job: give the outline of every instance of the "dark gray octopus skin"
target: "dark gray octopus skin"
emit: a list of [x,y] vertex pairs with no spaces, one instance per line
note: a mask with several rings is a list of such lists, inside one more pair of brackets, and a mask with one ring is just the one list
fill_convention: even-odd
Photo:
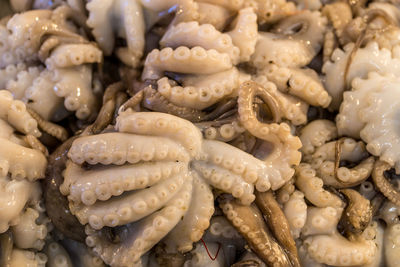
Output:
[[400,192],[396,190],[394,186],[385,178],[384,173],[386,171],[392,168],[390,166],[388,163],[379,160],[375,163],[373,172],[372,173],[373,182],[382,194],[395,204],[400,206]]
[[63,142],[67,140],[68,138],[68,133],[66,129],[59,125],[45,120],[36,112],[32,109],[27,106],[26,108],[29,114],[36,120],[38,125],[41,130],[50,135]]
[[[65,169],[65,165],[68,158],[67,155],[72,143],[79,135],[70,138],[60,146],[50,155],[46,172],[46,177],[44,181],[44,196],[46,208],[49,217],[52,221],[55,227],[63,233],[68,238],[81,242],[85,242],[85,235],[84,226],[80,224],[76,217],[72,215],[69,209],[69,204],[67,198],[60,193],[59,188],[63,181],[62,171]],[[122,83],[116,83],[109,86],[106,90],[103,97],[103,105],[94,123],[88,126],[81,135],[85,135],[96,134],[100,132],[110,124],[113,120],[117,94],[123,89]]]
[[50,156],[48,160],[48,166],[46,172],[46,177],[43,184],[43,189],[46,209],[49,217],[56,228],[63,233],[66,237],[80,242],[84,242],[85,233],[84,226],[80,224],[76,217],[71,214],[67,198],[60,193],[59,187],[63,182],[62,170],[64,170],[67,159],[67,154],[72,143],[77,137],[77,136],[70,138],[55,150]]
[[13,247],[13,241],[12,232],[9,230],[4,233],[0,234],[0,266],[7,266],[7,265],[11,258],[11,255]]
[[349,234],[361,234],[364,229],[368,226],[372,218],[373,213],[371,204],[369,200],[365,198],[359,193],[355,190],[351,189],[343,189],[339,191],[346,196],[348,203],[344,211],[340,220],[340,225],[344,227],[345,232]]
[[257,206],[261,211],[266,218],[267,224],[273,233],[275,237],[282,247],[288,251],[287,255],[291,259],[292,266],[297,267],[301,267],[301,266],[297,250],[296,244],[291,233],[289,224],[272,191],[262,192],[256,191],[255,193],[256,197],[255,202]]
[[180,107],[175,105],[171,103],[163,96],[158,92],[150,86],[143,89],[144,93],[144,96],[142,104],[144,107],[154,111],[166,113],[174,115],[190,121],[195,123],[204,120],[206,115],[204,112],[194,109],[184,107]]
[[217,198],[219,204],[227,218],[241,235],[245,238],[249,245],[259,258],[269,266],[280,267],[289,267],[293,266],[282,247],[278,244],[272,236],[268,228],[260,211],[254,203],[248,206],[245,206],[237,203],[231,195],[224,194]]

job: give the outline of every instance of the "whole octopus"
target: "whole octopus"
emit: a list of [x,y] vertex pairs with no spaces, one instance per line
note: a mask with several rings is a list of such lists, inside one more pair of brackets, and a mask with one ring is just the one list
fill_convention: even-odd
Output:
[[245,0],[54,0],[12,0],[2,2],[0,35],[0,266],[13,267],[129,266],[242,267],[247,266],[318,267],[331,266],[400,267],[400,137],[398,133],[400,105],[397,100],[400,69],[400,5],[395,1]]

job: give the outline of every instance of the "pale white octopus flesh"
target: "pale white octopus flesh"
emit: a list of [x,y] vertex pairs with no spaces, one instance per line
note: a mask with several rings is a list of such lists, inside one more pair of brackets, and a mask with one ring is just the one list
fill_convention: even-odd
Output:
[[[0,20],[0,87],[0,114],[0,200],[0,263],[9,266],[104,266],[104,262],[112,266],[160,266],[160,244],[168,255],[175,255],[179,266],[218,266],[255,264],[273,266],[400,266],[400,184],[396,175],[390,169],[400,172],[399,135],[396,129],[400,107],[397,102],[400,67],[400,8],[392,3],[337,2],[331,3],[315,0],[212,0],[137,0],[45,1],[11,0],[11,8],[18,13]],[[128,86],[131,95],[145,88],[129,102],[121,91],[112,124],[102,132],[87,135],[89,127],[72,142],[59,190],[67,197],[70,211],[86,229],[86,246],[67,239],[60,240],[46,215],[42,202],[42,191],[37,180],[45,177],[47,148],[38,139],[46,141],[48,133],[64,141],[69,132],[53,122],[79,120],[76,127],[68,126],[71,133],[96,119],[103,87],[110,82],[102,67],[114,54],[124,68],[136,68]],[[256,196],[274,190],[279,212],[272,207],[262,207]],[[338,113],[335,120],[311,118],[311,111],[325,109]],[[265,222],[258,212],[269,209],[272,215],[282,219],[282,234],[275,228],[273,218]],[[290,242],[296,241],[297,251],[290,250]],[[243,249],[246,244],[256,255]],[[215,197],[222,210],[215,207]],[[282,240],[286,232],[291,239]],[[190,259],[181,255],[189,251]]]

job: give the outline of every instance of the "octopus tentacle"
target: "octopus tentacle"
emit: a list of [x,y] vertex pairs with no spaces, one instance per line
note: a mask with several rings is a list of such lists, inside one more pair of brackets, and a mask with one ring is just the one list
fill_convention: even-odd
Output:
[[[325,144],[318,148],[312,157],[311,163],[313,167],[317,172],[318,175],[324,180],[324,184],[333,186],[337,188],[341,188],[358,185],[359,184],[368,178],[372,171],[375,159],[371,157],[364,159],[368,155],[365,150],[365,146],[361,141],[357,142],[350,138],[346,138],[341,141],[332,141]],[[362,160],[358,165],[352,168],[342,167],[335,169],[336,156],[334,153],[338,142],[340,142],[339,146],[341,150],[338,154],[340,160],[345,160],[351,162],[356,162]],[[333,151],[329,151],[329,149],[333,149]]]
[[9,266],[29,266],[46,267],[47,257],[44,253],[37,252],[39,253],[37,253],[27,250],[23,250],[15,248],[12,251],[11,257],[9,262]]
[[213,165],[208,163],[200,162],[193,163],[193,168],[209,183],[214,187],[228,193],[231,193],[234,197],[239,199],[243,205],[248,205],[254,201],[255,197],[253,193],[254,188],[252,184],[245,182],[242,177],[218,166]]
[[328,206],[323,208],[317,207],[307,207],[307,219],[305,224],[302,229],[302,233],[304,236],[317,235],[329,235],[333,234],[337,232],[336,228],[339,221],[343,212],[343,208],[336,208]]
[[292,95],[296,96],[305,101],[309,104],[315,106],[321,106],[325,108],[329,106],[332,98],[328,94],[320,80],[317,73],[311,69],[297,69],[282,67],[273,64],[270,65],[265,73],[266,77],[272,82],[276,84],[278,89],[283,92],[286,92]]
[[25,105],[22,101],[13,99],[13,95],[8,91],[4,90],[0,90],[0,118],[7,121],[14,127],[19,131],[26,134],[30,134],[36,137],[40,137],[41,134],[37,127],[37,123],[31,116],[27,111]]
[[64,44],[58,46],[52,51],[50,56],[46,59],[45,63],[48,69],[51,70],[55,68],[60,68],[71,67],[88,63],[100,63],[102,60],[102,52],[98,48],[91,44]]
[[158,87],[158,92],[175,105],[201,110],[210,106],[228,96],[237,94],[237,90],[242,82],[251,79],[248,75],[243,74],[235,68],[210,75],[201,75],[181,77],[177,79],[182,83],[183,86],[177,86],[165,76],[157,81]]
[[92,28],[92,32],[96,40],[106,55],[110,55],[112,53],[114,46],[114,34],[126,39],[127,47],[120,47],[116,49],[116,54],[121,61],[127,65],[134,67],[138,65],[139,61],[143,54],[145,43],[145,27],[142,8],[138,1],[114,0],[95,0],[88,3],[86,6],[89,12],[89,16],[87,22],[88,26]]
[[76,43],[85,43],[89,42],[80,35],[71,31],[68,29],[59,25],[52,21],[43,19],[44,20],[38,20],[33,24],[29,30],[29,42],[23,45],[27,47],[32,47],[30,48],[37,52],[42,44],[43,38],[47,35],[53,35],[71,39]]
[[227,33],[231,38],[234,45],[240,49],[240,62],[248,61],[252,55],[255,51],[255,49],[258,37],[258,32],[257,17],[252,8],[245,8],[240,10],[238,16],[235,20],[233,29]]
[[231,141],[235,139],[246,130],[236,121],[232,121],[234,122],[222,124],[221,126],[215,127],[212,126],[208,127],[207,126],[203,129],[202,130],[206,139],[222,141],[227,142]]
[[160,41],[161,47],[170,47],[174,49],[178,48],[180,46],[184,46],[190,48],[199,46],[207,50],[214,49],[220,53],[225,53],[229,55],[233,63],[237,63],[240,51],[238,47],[234,46],[231,37],[227,34],[221,33],[220,31],[216,30],[214,26],[210,24],[205,24],[199,25],[198,21],[193,21],[189,22],[182,22],[176,25],[173,25],[169,28]]
[[[74,141],[69,151],[68,155],[73,162],[79,164],[86,162],[93,165],[98,163],[105,164],[113,164],[122,165],[128,162],[132,164],[142,161],[148,162],[153,160],[172,161],[179,160],[177,161],[189,162],[189,155],[180,144],[166,138],[158,137],[134,135],[126,133],[105,133],[97,135],[81,137]],[[121,123],[121,130],[127,129],[123,123]]]
[[213,49],[209,50],[205,50],[204,48],[197,46],[190,49],[183,46],[181,46],[175,49],[168,47],[161,50],[155,49],[149,53],[146,59],[144,69],[142,75],[142,80],[151,79],[158,79],[162,77],[165,71],[184,73],[210,74],[227,70],[232,68],[232,62],[228,54],[220,53]]
[[394,267],[399,264],[397,259],[400,249],[399,239],[400,237],[400,224],[395,224],[390,226],[385,230],[384,238],[385,254],[386,263],[388,267]]
[[48,152],[47,148],[34,136],[32,135],[27,135],[22,138],[22,140],[31,148],[37,150],[44,154],[46,158],[49,155]]
[[273,23],[284,18],[296,13],[296,9],[295,4],[289,1],[283,0],[252,0],[250,1],[245,1],[244,5],[254,8],[258,17],[259,23]]
[[125,112],[120,114],[117,120],[116,129],[120,131],[134,134],[151,135],[156,135],[162,137],[168,137],[182,143],[183,147],[185,147],[191,156],[196,156],[200,153],[201,149],[202,133],[193,124],[183,119],[167,114],[155,112],[149,113],[145,112],[139,113],[133,113]]
[[264,261],[273,266],[292,266],[284,251],[272,237],[268,229],[265,224],[262,214],[254,204],[249,206],[243,206],[238,204],[231,198],[226,195],[223,195],[218,198],[219,204],[225,215],[237,230],[241,233],[255,253]]
[[119,195],[126,191],[143,189],[161,181],[168,179],[172,176],[176,176],[184,170],[184,163],[164,162],[155,164],[151,162],[132,165],[114,166],[106,169],[102,168],[85,171],[80,166],[70,161],[67,163],[66,170],[64,174],[64,181],[60,188],[61,193],[68,196],[68,198],[76,204],[82,203],[86,205],[92,205],[99,199],[104,201],[113,196]]
[[27,67],[25,64],[21,63],[17,64],[8,64],[6,68],[0,69],[0,88],[5,88],[6,84],[11,80],[15,80],[17,77],[18,73],[27,69]]
[[342,215],[341,221],[341,225],[345,228],[346,231],[350,233],[354,233],[358,234],[365,230],[365,229],[369,224],[372,218],[372,207],[370,201],[364,197],[356,191],[352,189],[343,189],[339,191],[345,195],[348,200],[348,203]]
[[327,206],[335,207],[339,207],[343,205],[343,203],[339,197],[323,188],[324,183],[322,179],[316,176],[316,172],[310,165],[305,163],[301,163],[296,170],[296,185],[304,194],[307,199],[313,204],[318,207],[329,207]]
[[194,174],[193,183],[193,189],[190,210],[184,215],[182,220],[177,225],[168,235],[165,240],[169,247],[182,253],[188,252],[193,249],[193,243],[199,241],[203,235],[205,231],[210,225],[210,219],[214,211],[214,198],[211,189],[203,179]]
[[86,239],[86,243],[89,247],[93,247],[95,252],[108,264],[122,266],[129,266],[133,263],[139,261],[140,257],[165,236],[179,221],[188,209],[191,200],[192,184],[192,179],[190,175],[182,188],[165,206],[165,207],[136,223],[125,226],[125,233],[120,233],[124,236],[121,237],[122,241],[117,243],[111,243],[102,231],[95,231],[89,227],[85,229],[88,236]]
[[292,236],[296,239],[299,238],[301,232],[306,222],[307,214],[307,206],[304,199],[304,194],[297,190],[291,194],[289,199],[284,205],[283,211],[288,222]]
[[385,178],[384,173],[386,171],[390,169],[390,165],[385,162],[381,161],[377,161],[375,164],[374,169],[372,173],[372,176],[374,183],[382,194],[386,196],[389,200],[397,205],[400,205],[400,192],[396,190],[395,189],[393,185]]
[[289,201],[291,195],[294,193],[295,189],[294,183],[294,179],[292,178],[284,185],[278,190],[276,192],[276,200],[277,200],[279,204],[283,205],[288,201]]
[[372,262],[377,250],[375,243],[371,240],[366,240],[361,237],[356,237],[351,242],[337,233],[332,235],[319,235],[307,237],[304,242],[311,257],[322,263],[337,266],[361,265],[362,266]]
[[260,193],[262,192],[255,191],[256,196],[255,203],[262,213],[266,217],[266,221],[269,227],[273,233],[275,237],[282,247],[288,251],[288,256],[293,266],[301,266],[299,261],[298,254],[295,242],[291,234],[290,229],[289,223],[283,212],[271,191]]
[[326,16],[332,24],[333,27],[335,31],[335,33],[339,38],[340,39],[341,38],[346,26],[352,19],[353,15],[349,4],[345,2],[336,2],[324,6],[322,10],[322,14]]
[[252,79],[258,83],[266,88],[273,97],[278,101],[279,105],[279,110],[283,117],[291,121],[295,125],[299,125],[303,124],[307,122],[307,112],[309,105],[305,102],[294,96],[285,94],[277,89],[274,83],[269,82],[265,75],[259,75]]
[[39,217],[39,213],[36,209],[28,208],[20,215],[19,222],[17,225],[12,226],[11,230],[12,230],[14,241],[16,246],[23,249],[33,248],[39,250],[43,248],[44,244],[44,240],[47,234],[47,229],[46,225],[36,223],[36,219]]
[[58,264],[62,266],[68,267],[73,266],[72,263],[71,259],[65,248],[56,242],[52,242],[46,246],[44,251],[48,258],[48,262],[46,263],[50,266],[57,266]]
[[27,110],[32,117],[36,120],[39,127],[44,132],[56,138],[61,141],[66,141],[68,137],[68,133],[66,129],[63,127],[57,124],[51,122],[44,119],[35,111],[28,106]]
[[15,99],[18,99],[24,101],[25,99],[25,93],[28,87],[32,84],[33,80],[37,77],[42,70],[42,68],[40,67],[29,67],[27,70],[21,71],[17,74],[16,78],[8,81],[5,87],[5,89],[6,89],[12,93]]
[[[129,192],[124,194],[124,198],[114,198],[107,202],[97,202],[90,206],[83,205],[70,202],[70,207],[71,211],[83,225],[88,223],[93,228],[98,230],[106,226],[113,227],[126,224],[137,221],[153,213],[162,207],[176,195],[179,192],[187,178],[188,174],[184,173],[178,173],[170,178],[163,180],[149,188],[143,189],[137,192]],[[108,191],[104,192],[103,187],[99,186],[96,193],[99,193],[97,197],[102,200],[106,200],[110,197],[107,195]],[[113,195],[118,195],[118,193],[113,193]]]
[[[278,24],[275,29],[275,33],[259,32],[259,39],[256,45],[255,53],[251,56],[251,61],[257,68],[261,69],[273,63],[281,67],[299,67],[304,66],[311,62],[312,58],[317,55],[321,47],[326,24],[326,19],[318,12],[303,11],[295,15],[289,17]],[[298,26],[300,23],[302,27],[297,33],[293,28]]]
[[55,94],[60,97],[64,97],[64,105],[67,110],[74,111],[78,119],[90,119],[89,116],[94,115],[94,111],[97,109],[98,101],[92,89],[92,69],[90,65],[80,65],[75,67],[65,68],[57,68],[51,73],[53,74],[52,78],[55,83],[54,88]]
[[[30,87],[27,88],[25,92],[25,98],[27,102],[27,106],[33,111],[34,111],[44,119],[49,120],[59,121],[66,117],[69,113],[65,108],[63,103],[63,99],[57,96],[53,89],[56,83],[52,79],[52,72],[47,70],[43,70],[38,77],[36,77]],[[38,121],[38,125],[40,124],[44,127],[43,123],[41,119],[34,117]],[[44,130],[48,129],[47,127],[43,128]],[[32,118],[35,116],[31,114]]]
[[234,148],[227,144],[222,142],[210,140],[203,140],[203,155],[201,156],[201,160],[221,167],[235,174],[242,176],[244,181],[250,184],[255,184],[258,191],[268,191],[271,187],[276,188],[280,186],[284,183],[282,176],[264,162],[237,148]]
[[0,211],[1,216],[0,219],[0,233],[4,233],[8,229],[10,225],[14,225],[20,222],[20,215],[26,205],[33,204],[39,202],[40,198],[41,192],[40,186],[38,182],[29,182],[25,180],[11,180],[7,177],[1,177],[0,182],[1,202],[4,204]]
[[197,1],[191,0],[141,0],[142,5],[147,8],[153,11],[159,12],[168,10],[169,13],[174,12],[176,13],[173,23],[178,23],[184,21],[191,21],[199,19],[198,9],[198,5]]
[[328,120],[316,120],[309,123],[303,128],[301,129],[300,134],[300,139],[302,143],[302,146],[301,150],[303,154],[308,155],[312,155],[317,148],[321,146],[327,142],[336,138],[337,136],[337,130],[336,125],[332,122]]
[[217,5],[212,3],[208,3],[196,1],[198,6],[198,17],[197,19],[200,24],[210,24],[214,26],[217,30],[221,31],[226,28],[227,25],[229,21],[232,16],[233,15],[231,10],[220,5]]
[[52,22],[53,21],[57,24],[64,27],[68,27],[69,25],[67,24],[68,20],[72,20],[75,23],[80,27],[86,30],[87,26],[86,25],[86,17],[83,13],[73,9],[70,5],[61,5],[53,10],[51,18]]
[[11,178],[20,180],[26,178],[30,181],[34,181],[40,178],[44,177],[47,161],[44,155],[40,151],[24,147],[8,140],[4,138],[0,138],[2,148],[0,151],[1,166],[0,170],[2,175],[7,175],[8,172],[11,173]]
[[272,189],[275,190],[281,186],[293,175],[294,171],[291,167],[293,165],[299,165],[301,154],[298,150],[301,146],[300,138],[293,136],[290,132],[290,127],[284,123],[279,124],[277,123],[266,124],[259,121],[254,113],[253,106],[254,97],[258,95],[269,105],[275,119],[279,119],[277,111],[278,105],[267,89],[254,82],[246,82],[241,87],[239,93],[238,106],[239,104],[239,118],[242,125],[253,135],[266,141],[271,142],[274,146],[273,152],[264,159],[267,163],[279,158],[280,164],[274,164],[275,172],[280,173],[282,183],[277,186],[273,186]]
[[[174,104],[161,93],[155,90],[148,86],[143,91],[143,106],[151,110],[171,114],[193,122],[197,122],[203,120],[206,115],[205,113],[196,109],[182,106],[181,104],[177,105]],[[162,87],[166,87],[160,81],[159,86],[162,86],[158,89],[162,91]]]

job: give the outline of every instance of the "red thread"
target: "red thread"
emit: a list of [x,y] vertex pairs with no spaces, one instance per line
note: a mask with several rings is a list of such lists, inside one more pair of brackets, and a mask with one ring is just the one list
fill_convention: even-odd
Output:
[[218,256],[221,246],[220,242],[219,244],[218,242],[218,247],[215,257],[213,258],[210,253],[208,249],[206,244],[202,238],[201,241],[203,244],[205,248],[208,255],[213,262]]

